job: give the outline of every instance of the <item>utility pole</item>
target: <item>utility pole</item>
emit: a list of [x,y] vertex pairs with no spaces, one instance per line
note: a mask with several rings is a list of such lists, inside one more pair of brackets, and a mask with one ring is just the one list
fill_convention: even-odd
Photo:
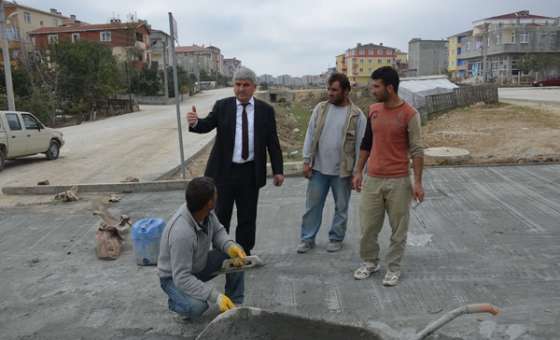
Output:
[[168,79],[168,58],[169,38],[165,35],[163,41],[162,39],[163,46],[163,50],[164,78],[164,95],[166,99],[169,98]]
[[2,49],[4,68],[6,88],[6,92],[8,104],[8,109],[11,111],[15,111],[15,103],[13,86],[11,68],[9,50],[9,44],[8,39],[6,35],[5,22],[4,1],[0,0],[0,38],[2,41]]
[[180,152],[180,163],[182,178],[185,179],[186,177],[183,145],[182,130],[181,121],[180,104],[181,100],[179,91],[177,69],[177,58],[175,48],[175,42],[178,41],[177,34],[177,24],[171,12],[169,12],[169,16],[171,39],[171,51],[173,67],[174,89],[175,99],[176,103],[177,123],[178,133]]

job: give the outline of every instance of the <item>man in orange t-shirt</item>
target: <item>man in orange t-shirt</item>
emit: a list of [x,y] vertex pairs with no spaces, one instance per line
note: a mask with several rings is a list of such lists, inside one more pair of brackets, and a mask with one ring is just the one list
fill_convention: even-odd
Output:
[[[355,279],[365,279],[380,269],[378,237],[383,225],[385,213],[387,213],[392,231],[389,251],[386,258],[388,268],[382,283],[386,286],[396,286],[400,278],[400,263],[404,254],[408,231],[410,202],[413,198],[420,203],[424,197],[422,184],[423,152],[420,117],[417,111],[398,96],[399,76],[392,67],[381,67],[372,73],[372,93],[379,102],[370,106],[366,131],[362,141],[360,154],[353,181],[353,189],[362,193],[360,211],[360,220],[362,232],[360,247],[360,253],[363,263],[354,273]],[[409,172],[409,161],[411,157],[413,161],[414,175],[414,185],[412,185]],[[362,188],[363,171],[367,162],[367,176]]]

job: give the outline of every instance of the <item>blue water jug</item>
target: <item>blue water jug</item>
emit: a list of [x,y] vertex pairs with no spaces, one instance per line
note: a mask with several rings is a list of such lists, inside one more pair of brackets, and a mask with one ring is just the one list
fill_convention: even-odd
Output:
[[163,219],[155,218],[145,218],[134,223],[132,227],[131,237],[133,242],[133,247],[137,264],[143,266],[156,265],[159,252],[160,239],[166,224]]

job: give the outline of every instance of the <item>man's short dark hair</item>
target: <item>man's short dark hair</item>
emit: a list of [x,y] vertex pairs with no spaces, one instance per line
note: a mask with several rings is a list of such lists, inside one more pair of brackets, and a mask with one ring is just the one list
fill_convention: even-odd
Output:
[[400,82],[398,73],[395,69],[389,66],[384,66],[375,70],[371,75],[371,79],[376,80],[382,80],[385,86],[392,85],[395,93],[398,93],[399,82]]
[[350,91],[351,89],[350,81],[346,75],[341,73],[335,72],[328,79],[328,83],[329,87],[331,85],[335,82],[339,82],[340,86],[344,90]]
[[187,206],[190,212],[193,213],[201,210],[210,200],[214,199],[214,197],[216,190],[215,184],[213,179],[209,177],[198,177],[191,180],[187,186],[186,193],[186,198]]

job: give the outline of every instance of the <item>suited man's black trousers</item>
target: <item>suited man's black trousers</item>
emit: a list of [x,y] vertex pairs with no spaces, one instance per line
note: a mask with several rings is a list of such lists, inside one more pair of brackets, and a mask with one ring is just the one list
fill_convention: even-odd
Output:
[[229,234],[234,202],[237,210],[237,226],[235,232],[235,236],[236,242],[242,246],[249,256],[255,244],[256,228],[257,208],[259,189],[256,184],[255,167],[255,162],[249,162],[242,164],[233,163],[230,171],[225,176],[225,180],[217,185],[218,195],[216,210],[216,214],[219,220],[224,226]]

